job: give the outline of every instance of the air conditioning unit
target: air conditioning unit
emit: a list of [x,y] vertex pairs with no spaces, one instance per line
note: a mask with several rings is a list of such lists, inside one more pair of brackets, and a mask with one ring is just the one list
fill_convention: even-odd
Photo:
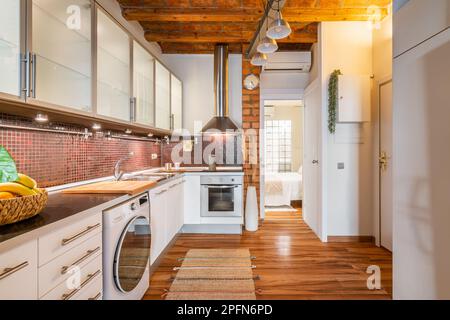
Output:
[[312,52],[277,52],[272,54],[268,55],[268,61],[264,68],[264,72],[288,72],[309,73],[311,69],[312,63]]

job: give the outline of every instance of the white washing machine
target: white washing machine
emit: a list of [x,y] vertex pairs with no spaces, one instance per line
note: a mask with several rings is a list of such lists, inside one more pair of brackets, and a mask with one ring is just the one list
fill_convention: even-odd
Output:
[[103,266],[104,276],[103,280],[104,296],[105,300],[141,300],[149,287],[150,269],[151,233],[150,214],[149,195],[146,193],[127,202],[117,206],[104,212],[103,217]]

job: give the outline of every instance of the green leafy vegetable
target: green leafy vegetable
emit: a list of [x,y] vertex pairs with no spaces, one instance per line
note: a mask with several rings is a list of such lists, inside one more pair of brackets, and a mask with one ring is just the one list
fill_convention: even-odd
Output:
[[15,162],[11,156],[6,149],[2,146],[0,148],[0,183],[12,182],[18,180],[18,174]]

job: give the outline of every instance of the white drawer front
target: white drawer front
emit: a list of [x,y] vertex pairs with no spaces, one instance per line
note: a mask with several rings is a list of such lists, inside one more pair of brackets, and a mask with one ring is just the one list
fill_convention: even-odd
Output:
[[99,278],[93,281],[90,285],[86,286],[84,290],[80,291],[78,294],[74,296],[72,300],[83,300],[85,301],[90,300],[94,301],[95,300],[102,300],[103,298],[103,292],[102,277],[99,277]]
[[36,240],[17,247],[10,251],[0,254],[0,300],[37,300],[37,288],[38,280],[37,278],[38,248]]
[[70,270],[74,267],[82,268],[102,253],[102,233],[98,233],[81,244],[43,266],[39,270],[39,297],[43,296],[56,287],[67,280],[71,275]]
[[101,233],[102,229],[102,213],[98,213],[98,214],[66,227],[57,230],[39,239],[39,266],[42,266],[57,257],[74,248],[96,234]]
[[[78,275],[71,274],[71,276],[64,282],[59,285],[40,300],[71,300],[76,298],[76,296],[81,294],[93,283],[99,279],[102,279],[102,256],[100,255],[80,270],[80,274]],[[72,280],[78,278],[80,286],[77,288],[72,288],[73,284]]]

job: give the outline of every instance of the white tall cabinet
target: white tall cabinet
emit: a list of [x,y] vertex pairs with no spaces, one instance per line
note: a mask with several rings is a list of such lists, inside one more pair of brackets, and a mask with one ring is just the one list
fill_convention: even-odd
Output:
[[156,96],[156,127],[168,130],[172,129],[171,128],[171,107],[170,103],[171,99],[170,95],[171,85],[171,75],[169,70],[163,66],[160,62],[156,62],[155,70]]
[[182,98],[183,100],[183,89],[182,82],[178,78],[171,74],[171,117],[172,121],[171,125],[173,130],[178,130],[183,129],[183,112],[182,107],[183,103]]

